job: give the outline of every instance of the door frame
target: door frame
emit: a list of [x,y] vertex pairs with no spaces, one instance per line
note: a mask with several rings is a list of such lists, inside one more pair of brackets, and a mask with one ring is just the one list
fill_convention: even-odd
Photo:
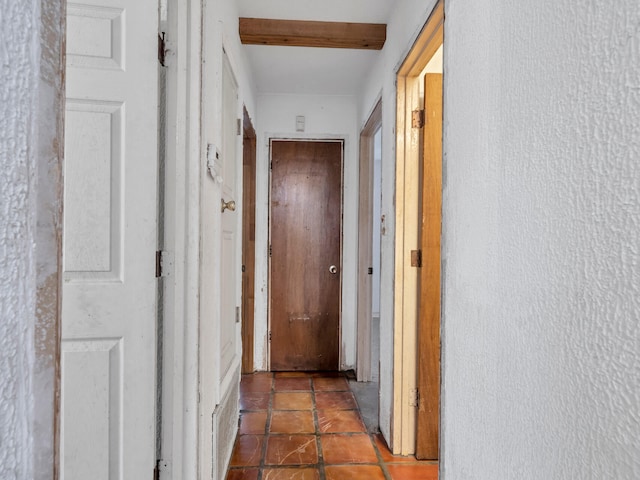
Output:
[[338,368],[342,367],[343,357],[342,339],[343,337],[342,332],[343,324],[342,320],[343,274],[343,254],[344,240],[343,235],[344,227],[343,223],[344,211],[344,171],[345,153],[347,145],[347,139],[342,135],[328,135],[314,136],[310,137],[306,134],[291,134],[283,135],[265,134],[268,151],[268,172],[269,176],[268,193],[268,205],[267,209],[268,221],[268,230],[266,250],[267,254],[267,307],[266,358],[267,370],[271,372],[271,347],[270,334],[272,326],[271,321],[272,317],[271,312],[271,258],[269,254],[272,228],[271,224],[272,190],[272,170],[270,167],[272,160],[272,152],[271,145],[272,141],[326,142],[338,142],[342,143],[340,201],[341,214],[340,227],[340,270],[339,321],[338,335],[339,349]]
[[435,5],[418,37],[397,71],[396,164],[396,220],[394,294],[394,357],[393,414],[394,424],[401,428],[393,428],[392,443],[394,452],[406,455],[415,454],[417,418],[418,341],[419,283],[420,269],[411,266],[411,250],[420,250],[420,232],[421,172],[422,144],[420,140],[420,130],[412,127],[412,110],[420,109],[421,101],[419,92],[420,74],[444,40],[444,0],[439,0]]
[[162,407],[161,430],[161,461],[158,466],[161,480],[176,478],[198,478],[199,453],[198,438],[198,352],[199,294],[201,137],[202,31],[202,6],[199,0],[188,0],[184,2],[167,2],[166,24],[161,25],[171,42],[173,52],[168,51],[166,73],[166,118],[164,222],[165,226],[164,247],[169,252],[170,266],[169,278],[173,277],[173,281],[164,282],[163,301],[162,385],[160,394]]
[[[256,133],[247,109],[243,106],[243,169],[247,166],[248,176],[243,173],[242,179],[243,183],[243,190],[242,213],[243,217],[242,240],[242,326],[241,330],[242,340],[242,373],[249,373],[254,371],[254,347],[255,329],[254,325],[255,315],[255,260],[256,256],[255,241],[256,193]],[[253,296],[253,300],[248,305],[246,297],[250,292]],[[250,235],[253,230],[253,241]]]
[[372,380],[371,360],[372,356],[371,334],[372,330],[372,281],[367,269],[372,266],[373,236],[373,194],[374,188],[373,181],[374,161],[373,142],[374,136],[378,129],[382,127],[382,99],[379,97],[360,134],[359,167],[359,197],[358,220],[357,313],[357,333],[356,372],[357,380],[361,382],[368,382]]

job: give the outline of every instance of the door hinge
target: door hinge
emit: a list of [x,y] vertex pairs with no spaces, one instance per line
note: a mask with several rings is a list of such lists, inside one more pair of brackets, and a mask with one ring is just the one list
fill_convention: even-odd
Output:
[[372,275],[373,273],[373,267],[368,267],[368,275]]
[[414,407],[418,407],[419,405],[419,398],[420,400],[419,394],[419,390],[418,388],[410,389],[409,406]]
[[240,306],[236,306],[236,323],[240,323],[241,321],[241,310]]
[[413,111],[412,112],[412,128],[423,128],[425,123],[425,111],[423,110],[415,110]]
[[156,269],[155,274],[156,278],[167,277],[172,274],[173,263],[173,259],[169,251],[158,250],[156,253]]
[[411,266],[414,267],[422,267],[422,257],[421,250],[412,250],[411,253]]
[[272,333],[270,330],[268,333],[268,341],[271,342],[272,340]]
[[156,250],[156,256],[155,260],[156,264],[155,269],[155,277],[159,279],[162,275],[162,251],[158,250],[157,252]]
[[242,122],[240,118],[238,118],[237,121],[237,135],[241,135],[242,133]]
[[272,247],[273,246],[269,245],[269,257],[273,256],[272,255]]
[[160,464],[161,460],[159,459],[158,459],[154,468],[153,475],[153,479],[155,480],[159,480],[160,478]]
[[167,52],[166,47],[165,32],[159,32],[158,35],[158,60],[161,66],[166,66],[165,62],[166,58],[166,54]]

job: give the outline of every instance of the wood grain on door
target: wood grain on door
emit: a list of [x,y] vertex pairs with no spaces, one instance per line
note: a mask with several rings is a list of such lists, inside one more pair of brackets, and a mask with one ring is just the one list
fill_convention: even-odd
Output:
[[295,141],[273,140],[271,144],[272,160],[271,221],[271,300],[270,305],[271,343],[270,347],[271,367],[272,371],[299,370],[337,370],[339,361],[340,291],[341,277],[342,157],[343,143],[334,141]]
[[441,286],[440,265],[441,259],[442,155],[442,74],[425,74],[425,117],[422,185],[422,219],[420,235],[421,239],[422,261],[420,281],[419,321],[418,330],[418,377],[419,399],[416,456],[419,459],[437,460],[439,453],[439,411],[440,389],[440,300]]

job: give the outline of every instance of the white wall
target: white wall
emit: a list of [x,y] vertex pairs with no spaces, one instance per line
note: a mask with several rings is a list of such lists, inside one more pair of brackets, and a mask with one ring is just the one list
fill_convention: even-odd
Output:
[[[640,145],[637,120],[640,116],[640,11],[635,0],[595,4],[485,0],[473,3],[450,0],[446,5],[445,36],[445,75],[443,357],[442,479],[537,478],[638,478],[640,474],[640,336],[638,322],[640,307],[639,231]],[[359,121],[362,125],[382,90],[383,110],[383,213],[389,217],[382,243],[381,354],[381,427],[388,439],[391,393],[392,274],[393,268],[394,132],[384,126],[395,125],[395,72],[434,3],[413,1],[400,4],[388,28],[388,40],[360,100]]]
[[445,128],[443,360],[443,479],[543,478],[640,479],[640,176],[640,11],[637,0],[609,2],[521,2],[497,0],[453,1],[446,3],[445,38]]
[[381,217],[383,217],[381,242],[380,327],[380,428],[388,442],[392,440],[392,423],[394,355],[393,348],[394,275],[395,223],[395,153],[396,93],[395,82],[397,69],[403,61],[426,21],[436,1],[412,0],[404,0],[396,5],[387,27],[387,40],[377,63],[367,77],[369,81],[363,86],[362,93],[358,100],[358,126],[362,128],[379,99],[382,98],[382,157],[381,180]]
[[0,220],[0,477],[4,479],[17,479],[32,478],[34,473],[33,425],[35,418],[33,388],[35,361],[34,335],[36,308],[36,228],[37,112],[39,61],[39,2],[35,0],[20,2],[0,0],[0,30],[3,36],[0,58],[3,73],[0,87]]
[[[301,138],[305,139],[344,138],[343,249],[342,285],[342,312],[341,369],[355,368],[356,342],[356,295],[357,291],[356,276],[357,251],[358,165],[358,138],[356,98],[349,96],[266,95],[259,95],[257,103],[257,156],[256,213],[256,250],[255,335],[255,369],[264,371],[267,367],[268,266],[267,261],[268,246],[269,182],[269,155],[268,146],[269,138]],[[306,117],[305,133],[296,132],[295,118],[298,114]]]

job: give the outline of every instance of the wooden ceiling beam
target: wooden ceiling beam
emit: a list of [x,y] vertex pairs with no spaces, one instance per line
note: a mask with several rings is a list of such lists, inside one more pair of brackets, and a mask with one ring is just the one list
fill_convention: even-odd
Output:
[[364,49],[381,50],[386,40],[386,24],[334,22],[265,19],[259,18],[248,18],[240,17],[239,22],[239,31],[242,44],[284,46],[318,47],[331,48]]

